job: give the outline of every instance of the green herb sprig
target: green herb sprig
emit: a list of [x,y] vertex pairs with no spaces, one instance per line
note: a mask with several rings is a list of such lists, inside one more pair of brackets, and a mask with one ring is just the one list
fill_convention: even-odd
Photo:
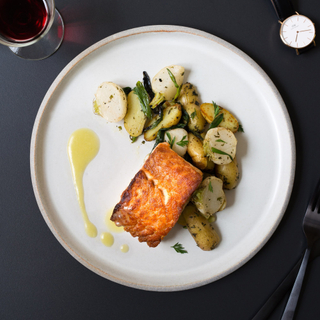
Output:
[[221,110],[221,109],[213,100],[212,102],[214,109],[214,117],[216,117],[219,113]]
[[244,132],[244,130],[241,124],[239,124],[238,131],[239,132]]
[[133,92],[137,95],[140,102],[141,107],[143,112],[148,119],[151,119],[152,113],[149,104],[150,103],[148,94],[145,89],[143,85],[139,80],[136,84],[136,86],[133,90]]
[[190,116],[192,120],[197,116],[197,112],[195,109],[190,115]]
[[218,139],[214,141],[218,142],[225,143],[227,143],[225,141],[221,139]]
[[224,151],[217,149],[213,147],[211,149],[213,153],[215,153],[228,156],[230,157],[231,161],[233,161],[233,159],[231,155],[227,153],[224,152]]
[[186,146],[186,144],[187,146],[189,141],[184,139],[188,138],[186,137],[188,136],[183,136],[183,138],[178,142],[176,144],[182,147]]
[[210,179],[208,187],[209,191],[213,193],[213,189],[212,184]]
[[170,247],[173,248],[174,248],[176,252],[181,253],[181,254],[188,253],[182,245],[178,242],[173,246]]
[[170,148],[172,149],[175,142],[176,137],[175,136],[172,140],[171,134],[168,132],[166,132],[166,136],[167,136],[169,140]]
[[177,91],[173,100],[173,101],[177,101],[175,100],[179,97],[182,86],[182,85],[179,86],[176,81],[175,77],[171,71],[167,68],[168,73],[172,81],[177,89]]

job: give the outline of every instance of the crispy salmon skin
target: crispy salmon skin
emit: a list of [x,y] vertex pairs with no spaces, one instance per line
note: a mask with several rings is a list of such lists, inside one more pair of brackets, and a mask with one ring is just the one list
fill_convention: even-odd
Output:
[[111,220],[115,222],[117,226],[123,226],[125,231],[130,232],[133,237],[138,237],[140,242],[145,242],[151,247],[156,247],[174,226],[185,206],[188,202],[192,194],[197,188],[202,180],[202,172],[185,160],[172,150],[167,142],[159,144],[150,155],[142,167],[132,180],[126,190],[122,193],[120,202],[114,208]]

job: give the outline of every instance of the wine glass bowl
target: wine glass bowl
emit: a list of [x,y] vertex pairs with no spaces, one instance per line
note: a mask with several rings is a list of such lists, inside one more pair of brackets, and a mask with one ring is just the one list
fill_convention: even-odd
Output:
[[55,52],[60,46],[64,36],[64,24],[60,14],[55,8],[54,0],[0,0],[0,43],[7,46],[17,55],[23,58],[37,60],[46,58]]

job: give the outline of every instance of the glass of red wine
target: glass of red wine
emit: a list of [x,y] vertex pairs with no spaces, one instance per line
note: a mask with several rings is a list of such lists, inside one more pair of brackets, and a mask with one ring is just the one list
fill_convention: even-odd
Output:
[[0,43],[7,46],[17,55],[25,59],[38,60],[46,58],[55,52],[60,46],[64,36],[64,24],[60,14],[55,8],[54,0],[0,0]]

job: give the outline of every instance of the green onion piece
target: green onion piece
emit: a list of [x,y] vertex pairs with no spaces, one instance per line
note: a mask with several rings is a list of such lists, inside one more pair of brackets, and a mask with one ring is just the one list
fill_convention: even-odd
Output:
[[163,93],[159,93],[157,92],[154,97],[150,103],[150,107],[153,109],[157,107],[159,105],[164,101],[165,101],[165,95],[164,97]]

